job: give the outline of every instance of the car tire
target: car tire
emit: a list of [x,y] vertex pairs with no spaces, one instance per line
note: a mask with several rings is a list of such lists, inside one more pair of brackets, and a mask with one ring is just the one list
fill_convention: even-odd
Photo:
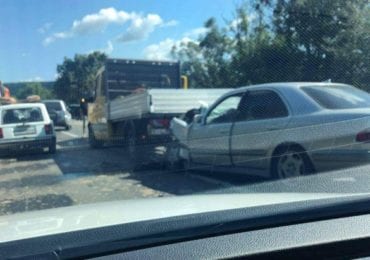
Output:
[[135,129],[132,127],[127,130],[126,141],[126,146],[128,154],[129,162],[133,170],[137,171],[143,169],[145,164],[143,160],[144,158],[143,153],[145,152],[143,148],[139,144],[138,146],[137,139]]
[[90,147],[96,149],[102,148],[104,144],[102,141],[96,139],[93,131],[91,127],[89,127],[88,130],[88,139]]
[[180,163],[180,169],[181,169],[185,172],[189,172],[193,171],[194,167],[193,169],[191,161],[190,159],[182,159]]
[[65,128],[66,131],[72,130],[70,129],[72,128],[71,125],[66,125]]
[[313,165],[310,159],[305,151],[301,148],[297,146],[285,146],[278,149],[274,154],[271,161],[271,174],[274,179],[283,179],[302,176],[307,175],[314,173]]

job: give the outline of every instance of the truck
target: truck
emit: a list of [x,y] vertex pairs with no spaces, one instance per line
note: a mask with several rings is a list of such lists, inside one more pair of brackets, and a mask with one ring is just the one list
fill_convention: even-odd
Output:
[[230,89],[193,89],[187,88],[187,78],[180,75],[180,62],[176,61],[141,60],[115,59],[107,59],[103,67],[99,69],[96,75],[94,90],[91,97],[85,98],[88,102],[87,110],[88,120],[87,126],[89,143],[92,148],[100,148],[107,144],[119,144],[126,147],[131,161],[136,165],[144,163],[144,159],[151,160],[155,147],[161,146],[165,150],[166,144],[172,141],[169,127],[171,119],[203,104],[211,104],[220,96]]

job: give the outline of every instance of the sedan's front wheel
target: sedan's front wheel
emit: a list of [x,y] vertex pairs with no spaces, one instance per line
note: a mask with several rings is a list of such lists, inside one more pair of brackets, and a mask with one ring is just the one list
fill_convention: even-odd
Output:
[[277,154],[273,155],[271,168],[273,176],[278,179],[282,179],[296,177],[311,174],[313,171],[312,163],[306,153],[301,149],[293,147],[282,148]]

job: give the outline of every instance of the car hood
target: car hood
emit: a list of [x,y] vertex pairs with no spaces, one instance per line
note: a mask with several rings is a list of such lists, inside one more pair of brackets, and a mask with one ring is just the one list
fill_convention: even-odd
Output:
[[249,193],[250,194],[204,195],[172,197],[118,201],[74,206],[44,210],[23,213],[3,216],[0,217],[0,243],[17,240],[48,235],[115,225],[177,216],[186,215],[232,209],[245,208],[276,204],[344,197],[343,195],[326,193]]

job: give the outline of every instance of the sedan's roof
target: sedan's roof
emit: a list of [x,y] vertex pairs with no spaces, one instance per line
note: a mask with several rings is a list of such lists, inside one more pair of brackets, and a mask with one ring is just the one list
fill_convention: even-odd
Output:
[[258,84],[237,88],[238,90],[243,89],[250,89],[266,87],[271,88],[271,87],[276,88],[297,88],[307,86],[329,87],[332,86],[349,86],[346,84],[341,83],[323,82],[277,82],[275,83]]

